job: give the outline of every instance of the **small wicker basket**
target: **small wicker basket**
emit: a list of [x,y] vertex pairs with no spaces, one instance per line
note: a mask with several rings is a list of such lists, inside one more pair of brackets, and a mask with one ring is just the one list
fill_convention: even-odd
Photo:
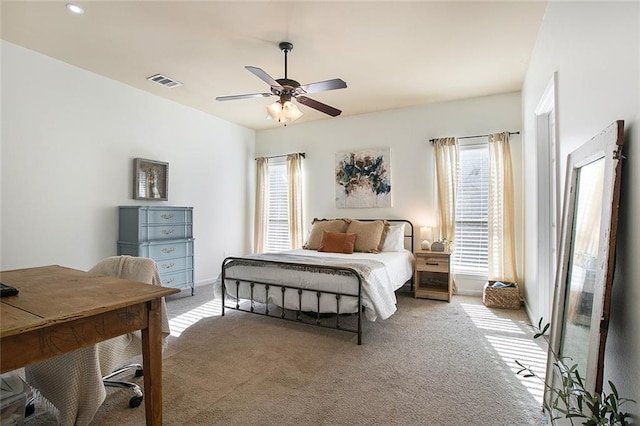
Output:
[[512,309],[519,309],[521,304],[518,286],[517,283],[513,283],[514,287],[492,287],[492,284],[496,281],[490,281],[484,285],[483,292],[483,302],[485,306],[490,307]]

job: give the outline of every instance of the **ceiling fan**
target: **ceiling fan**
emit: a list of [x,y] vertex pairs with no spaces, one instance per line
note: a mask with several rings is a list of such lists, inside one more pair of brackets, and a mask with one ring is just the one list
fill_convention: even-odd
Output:
[[217,101],[222,101],[275,96],[279,96],[279,101],[267,106],[267,111],[270,117],[284,123],[298,119],[303,114],[292,101],[293,99],[304,105],[334,117],[340,115],[342,111],[318,101],[303,95],[310,93],[346,88],[346,83],[341,79],[333,79],[302,85],[298,82],[287,77],[287,55],[293,48],[293,44],[289,42],[280,42],[279,47],[284,54],[284,78],[274,79],[262,69],[252,66],[244,67],[270,86],[270,93],[258,93],[215,97]]

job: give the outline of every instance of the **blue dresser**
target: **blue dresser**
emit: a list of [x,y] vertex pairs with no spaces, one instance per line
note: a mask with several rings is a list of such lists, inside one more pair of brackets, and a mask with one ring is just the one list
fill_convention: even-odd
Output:
[[193,207],[177,207],[127,206],[119,206],[119,228],[118,255],[127,255],[152,258],[156,262],[163,286],[184,289],[190,288],[192,296],[194,293],[194,249],[193,226]]

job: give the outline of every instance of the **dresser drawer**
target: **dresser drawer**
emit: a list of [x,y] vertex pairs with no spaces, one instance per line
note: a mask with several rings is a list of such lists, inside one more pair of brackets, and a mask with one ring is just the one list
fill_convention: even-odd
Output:
[[175,272],[187,269],[193,269],[193,256],[186,256],[188,257],[183,257],[167,259],[158,259],[156,262],[158,270],[161,275],[167,273]]
[[177,272],[162,274],[160,275],[161,281],[162,286],[168,287],[183,288],[192,288],[193,278],[193,270],[185,270]]
[[167,242],[149,243],[148,253],[148,257],[156,260],[181,257],[186,256],[193,256],[193,240],[185,240],[187,241]]
[[162,259],[179,258],[177,257],[193,256],[193,239],[185,239],[183,240],[165,241],[138,243],[118,242],[118,255],[127,255],[145,257],[153,258],[157,262]]
[[152,241],[157,240],[177,239],[192,238],[192,226],[189,224],[183,224],[181,225],[173,225],[155,226],[141,227],[141,233],[142,240]]
[[192,224],[192,210],[189,208],[178,208],[174,209],[150,209],[148,212],[148,224],[181,224],[183,223]]
[[415,259],[415,267],[416,271],[425,271],[436,272],[449,273],[449,261],[448,257],[429,257],[417,256]]

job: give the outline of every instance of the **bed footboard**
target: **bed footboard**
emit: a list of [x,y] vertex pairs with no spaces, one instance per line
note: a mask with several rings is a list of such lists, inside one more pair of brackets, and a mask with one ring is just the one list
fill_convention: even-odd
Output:
[[[357,344],[362,345],[362,290],[363,278],[354,268],[314,264],[282,262],[278,261],[237,257],[228,257],[222,261],[221,278],[222,317],[226,308],[300,323],[349,332],[357,334]],[[319,274],[334,275],[340,275],[352,278],[357,282],[357,287],[350,292],[304,287],[295,282],[275,282],[268,280],[243,277],[241,272],[229,270],[239,262],[246,266],[264,268],[304,268]],[[326,314],[321,313],[321,298],[326,302],[328,296],[335,301],[335,313],[331,313],[331,318],[326,318]],[[356,312],[346,312],[341,308],[346,298],[357,298]],[[341,314],[351,313],[356,316],[357,326],[353,328],[341,321]],[[314,312],[315,320],[309,321],[303,320],[308,312]],[[308,301],[311,294],[315,299],[315,307],[310,310]],[[232,298],[233,305],[227,305],[227,298]],[[303,295],[307,301],[303,303]]]

